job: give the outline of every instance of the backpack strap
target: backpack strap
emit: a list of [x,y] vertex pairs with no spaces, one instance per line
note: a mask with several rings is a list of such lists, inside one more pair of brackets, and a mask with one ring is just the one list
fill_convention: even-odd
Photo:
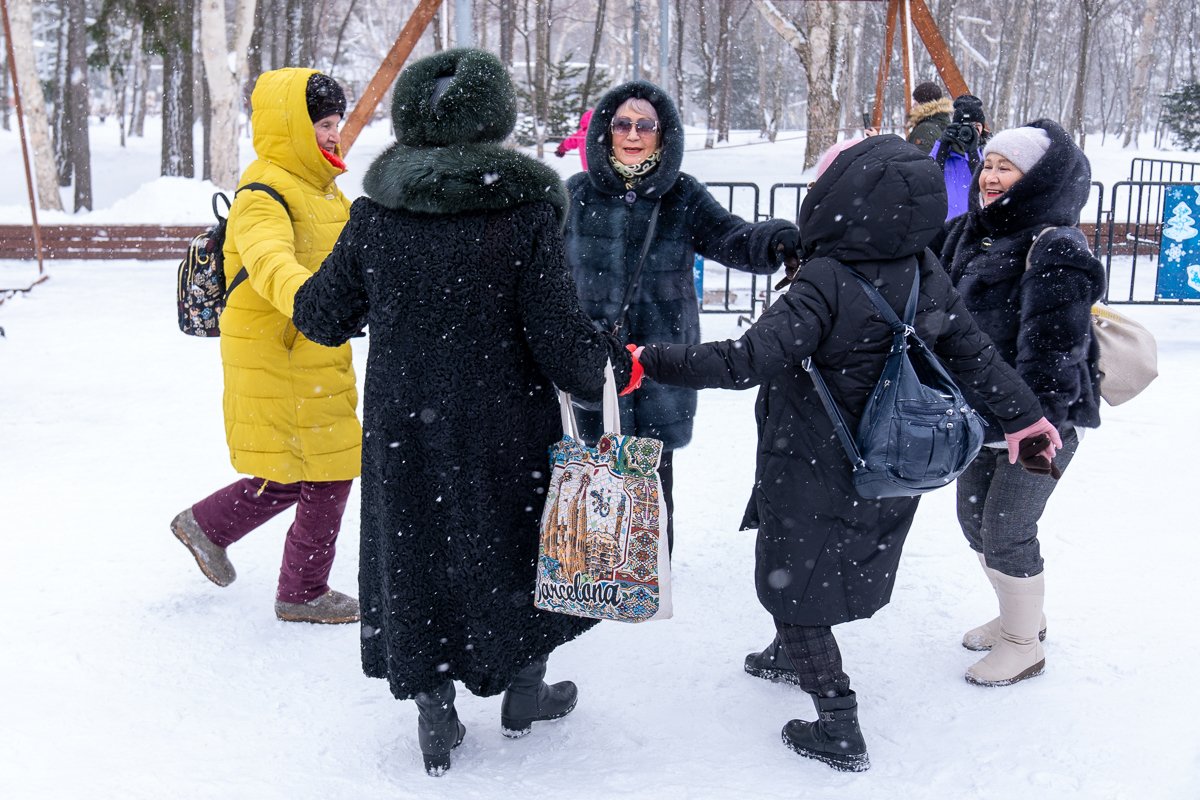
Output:
[[[261,191],[267,194],[283,206],[285,213],[290,214],[290,210],[285,200],[275,189],[264,183],[258,182],[252,182],[237,189],[235,196],[243,191]],[[226,302],[234,289],[248,278],[248,272],[244,265],[227,287],[225,297]],[[216,200],[214,196],[214,213],[216,209]]]
[[[845,264],[840,265],[851,273],[863,288],[865,293],[892,329],[894,340],[889,356],[902,353],[908,336],[915,333],[913,326],[919,294],[920,276],[920,266],[918,262],[912,286],[905,308],[903,322],[873,285],[862,274]],[[826,383],[809,356],[801,362],[801,366],[810,374],[821,401],[833,423],[835,431],[855,471],[867,467],[860,451],[854,442],[844,418],[837,406]]]

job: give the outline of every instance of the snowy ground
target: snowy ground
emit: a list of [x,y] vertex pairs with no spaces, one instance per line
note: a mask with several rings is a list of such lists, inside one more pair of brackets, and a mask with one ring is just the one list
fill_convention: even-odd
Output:
[[[1104,426],[1088,436],[1046,513],[1041,536],[1047,564],[1047,674],[1005,690],[973,688],[961,676],[976,656],[958,646],[963,632],[995,615],[995,599],[956,527],[950,489],[926,497],[908,543],[892,604],[874,617],[838,629],[874,765],[869,773],[849,776],[791,754],[778,739],[790,717],[814,718],[810,700],[796,689],[755,680],[742,672],[742,657],[770,641],[771,621],[755,600],[752,581],[753,533],[736,531],[753,472],[753,393],[703,392],[694,443],[677,455],[676,619],[639,626],[606,623],[555,653],[548,678],[576,680],[582,696],[576,712],[515,742],[498,733],[499,700],[460,695],[459,708],[469,732],[449,774],[438,782],[423,775],[415,735],[416,706],[392,700],[384,683],[361,676],[357,629],[280,623],[271,609],[287,514],[230,549],[240,580],[223,590],[206,581],[166,527],[175,513],[231,479],[220,411],[221,376],[217,343],[187,338],[174,327],[174,263],[50,262],[50,281],[0,306],[0,577],[11,601],[0,615],[0,796],[16,798],[498,798],[563,794],[584,798],[1200,798],[1200,694],[1193,549],[1199,529],[1192,502],[1200,428],[1193,423],[1200,386],[1200,308],[1130,308],[1159,337],[1161,378],[1130,405],[1104,409]],[[92,129],[98,222],[205,222],[211,188],[199,181],[157,179],[157,138],[150,136],[120,151],[112,123]],[[704,180],[797,181],[803,140],[688,153],[683,168]],[[331,583],[345,591],[356,587],[359,497],[355,485]],[[0,131],[0,166],[12,184],[0,221],[23,223],[16,136]],[[389,140],[385,124],[364,132],[341,186],[354,197],[365,165]],[[1126,177],[1130,153],[1110,145],[1090,153],[1105,184]],[[704,316],[706,339],[738,335],[733,315]],[[0,287],[18,285],[37,271],[26,264],[0,261]],[[568,174],[578,163],[573,155],[549,161]],[[359,375],[365,368],[366,342],[355,342]]]

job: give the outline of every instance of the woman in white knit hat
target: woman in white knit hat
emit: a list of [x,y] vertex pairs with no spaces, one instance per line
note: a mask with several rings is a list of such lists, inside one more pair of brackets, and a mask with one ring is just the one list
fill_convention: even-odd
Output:
[[983,149],[983,160],[971,186],[970,211],[948,222],[941,259],[976,322],[1035,393],[1055,431],[1029,431],[1016,458],[1008,457],[999,425],[981,403],[971,402],[986,419],[992,439],[957,482],[959,522],[999,600],[1000,616],[964,635],[963,647],[989,653],[966,671],[966,680],[978,685],[1001,686],[1041,674],[1045,664],[1044,566],[1037,537],[1039,520],[1060,476],[1074,456],[1084,429],[1099,426],[1099,348],[1091,333],[1090,306],[1104,294],[1106,275],[1076,225],[1090,192],[1090,164],[1058,123],[1041,120],[996,134]]

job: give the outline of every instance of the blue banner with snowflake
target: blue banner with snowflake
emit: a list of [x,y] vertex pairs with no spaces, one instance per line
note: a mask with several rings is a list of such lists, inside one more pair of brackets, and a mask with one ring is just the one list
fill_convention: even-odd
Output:
[[1158,269],[1156,294],[1158,299],[1177,299],[1200,300],[1200,227],[1200,186],[1175,186],[1164,191],[1163,227]]

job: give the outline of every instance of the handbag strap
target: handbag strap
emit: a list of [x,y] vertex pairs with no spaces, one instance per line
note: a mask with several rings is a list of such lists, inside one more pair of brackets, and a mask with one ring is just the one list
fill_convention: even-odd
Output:
[[866,466],[860,452],[849,433],[848,427],[830,392],[828,387],[819,371],[814,364],[811,356],[804,359],[801,364],[811,377],[820,399],[833,423],[835,431],[845,451],[853,466],[855,472]]
[[1025,263],[1025,271],[1027,272],[1032,266],[1032,253],[1035,247],[1042,237],[1042,236],[1051,231],[1056,229],[1056,226],[1050,226],[1045,228],[1044,228],[1036,235],[1027,252]]
[[640,282],[640,277],[652,243],[662,202],[661,197],[655,204],[652,210],[646,234],[638,261],[624,296],[621,310],[616,323],[612,331],[613,335],[618,335],[620,330],[626,323],[629,309],[636,291]]
[[[603,432],[621,435],[620,414],[615,376],[611,360],[607,360],[604,368],[603,415]],[[560,413],[564,434],[578,442],[583,443],[570,394],[556,389],[560,406]]]

